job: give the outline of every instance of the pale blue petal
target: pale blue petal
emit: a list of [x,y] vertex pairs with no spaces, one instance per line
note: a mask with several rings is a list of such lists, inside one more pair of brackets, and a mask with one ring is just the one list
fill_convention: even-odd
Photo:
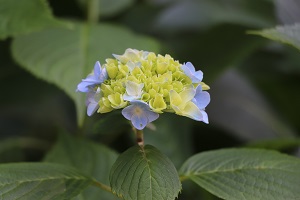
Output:
[[210,100],[210,94],[208,92],[204,91],[202,91],[202,86],[200,85],[198,85],[196,89],[196,93],[194,99],[191,101],[196,104],[198,108],[202,110],[203,109],[209,104]]
[[138,115],[133,115],[131,119],[131,121],[133,125],[136,129],[141,130],[148,124],[148,119],[145,113]]
[[100,75],[99,76],[99,83],[101,83],[105,81],[108,77],[108,74],[106,68],[103,68]]
[[194,75],[198,82],[201,82],[203,78],[203,72],[200,70],[199,70],[195,72]]
[[202,115],[203,117],[202,121],[207,124],[209,124],[208,116],[206,112],[203,110],[201,110]]
[[89,103],[87,109],[87,115],[90,116],[95,113],[98,109],[99,108],[99,104],[97,103]]
[[181,68],[186,75],[191,78],[192,74],[190,71],[190,70],[186,65],[182,65]]
[[195,103],[199,109],[203,109],[209,104],[210,100],[210,94],[208,92],[204,91],[203,92],[197,93],[196,94],[194,98],[196,102]]
[[150,110],[150,109],[149,105],[145,102],[140,100],[134,100],[130,102],[130,104],[138,106],[142,108],[144,109],[142,110]]
[[87,106],[87,115],[90,116],[99,108],[99,104],[98,103],[101,97],[100,88],[98,88],[96,92],[94,91],[89,91],[87,94],[86,104]]
[[88,75],[86,79],[82,79],[82,82],[78,84],[77,89],[77,91],[83,92],[87,92],[89,91],[91,87],[95,87],[98,84],[100,84],[108,78],[108,74],[107,73],[106,68],[102,69],[99,61],[97,61],[94,66],[94,73],[89,75]]
[[[122,110],[122,114],[126,119],[131,120],[132,123],[135,128],[139,130],[143,129],[147,124],[157,119],[159,116],[158,114],[150,110],[150,108],[148,104],[142,101],[138,100],[134,100],[130,102],[132,104]],[[138,111],[138,112],[135,111],[139,110]]]
[[101,73],[101,65],[99,61],[97,61],[94,66],[94,75],[95,77],[99,77]]
[[192,74],[193,73],[195,72],[195,68],[191,62],[187,62],[186,64],[185,62],[185,65],[189,70]]
[[89,86],[92,84],[89,82],[85,82],[84,81],[80,82],[77,86],[77,90],[75,91],[85,92],[85,93],[90,91]]
[[196,88],[196,94],[203,91],[202,89],[202,85],[200,83]]
[[186,63],[185,64],[181,66],[181,68],[188,77],[191,78],[192,82],[193,83],[197,83],[201,82],[203,78],[203,74],[200,70],[196,72],[194,66],[193,67],[192,63],[188,62]]
[[126,119],[131,120],[132,116],[134,113],[133,114],[134,110],[133,108],[132,110],[133,105],[129,105],[131,106],[126,107],[122,110],[122,114]]
[[151,111],[147,111],[146,114],[148,119],[148,123],[155,121],[157,118],[158,120],[159,114]]
[[95,84],[99,83],[99,80],[93,75],[95,74],[92,74],[88,75],[85,79],[81,79],[83,80],[81,81],[88,82],[91,84]]

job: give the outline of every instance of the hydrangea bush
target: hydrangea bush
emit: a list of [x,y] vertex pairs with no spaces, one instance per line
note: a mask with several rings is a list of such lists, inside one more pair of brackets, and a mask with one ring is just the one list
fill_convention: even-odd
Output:
[[203,76],[202,70],[196,71],[192,63],[188,62],[182,64],[175,60],[169,55],[157,55],[153,52],[141,51],[134,49],[127,49],[123,55],[117,55],[113,54],[114,58],[106,59],[106,63],[102,65],[98,60],[95,64],[93,72],[80,82],[77,87],[77,91],[83,92],[87,93],[86,106],[87,104],[87,113],[90,117],[94,113],[105,113],[110,112],[116,109],[122,109],[122,113],[125,118],[131,121],[132,125],[139,130],[143,129],[150,123],[157,119],[159,115],[165,112],[169,112],[188,117],[197,121],[202,121],[208,124],[208,117],[205,108],[210,103],[210,96],[208,92],[209,86],[202,82]]

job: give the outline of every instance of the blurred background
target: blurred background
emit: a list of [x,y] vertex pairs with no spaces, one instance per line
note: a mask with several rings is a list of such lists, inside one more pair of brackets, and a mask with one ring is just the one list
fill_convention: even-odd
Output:
[[[275,149],[296,155],[300,155],[298,151],[300,126],[299,119],[300,105],[300,52],[295,48],[268,40],[256,35],[246,34],[250,30],[258,30],[286,24],[293,24],[300,21],[300,2],[296,0],[129,0],[101,0],[97,5],[100,11],[97,23],[112,25],[138,35],[150,37],[159,46],[157,54],[169,54],[181,63],[191,61],[196,68],[204,72],[204,82],[210,86],[211,103],[206,107],[210,122],[209,125],[171,114],[164,114],[154,123],[156,130],[145,129],[146,143],[152,144],[170,157],[177,168],[191,155],[203,151],[228,147],[240,147],[249,146]],[[12,52],[19,44],[12,38],[8,38],[0,42],[0,162],[40,161],[54,144],[59,133],[64,132],[75,135],[83,135],[108,146],[121,153],[134,144],[134,138],[128,123],[118,112],[84,118],[81,128],[77,124],[76,114],[79,112],[71,97],[57,83],[42,77],[24,67],[17,54]],[[49,5],[55,17],[76,21],[85,21],[87,17],[87,3],[83,0],[48,0]],[[195,186],[187,184],[189,188],[179,198],[184,199],[217,199],[204,191],[196,191]],[[125,47],[120,49],[103,45],[103,49],[110,54],[115,53],[120,54],[125,51]],[[103,39],[108,41],[127,40],[117,33]],[[75,96],[76,83],[81,79],[77,79],[68,86],[74,89]],[[44,41],[51,43],[51,37],[44,37]],[[72,66],[74,71],[81,67],[76,64]],[[100,63],[105,60],[99,55]],[[125,42],[128,48],[133,47]],[[92,70],[93,65],[87,67]]]

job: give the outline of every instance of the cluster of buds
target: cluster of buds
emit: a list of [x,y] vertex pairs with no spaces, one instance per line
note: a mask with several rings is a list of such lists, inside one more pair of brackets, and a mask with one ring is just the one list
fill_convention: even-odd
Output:
[[113,54],[114,58],[106,59],[106,63],[101,66],[99,61],[96,62],[93,72],[80,82],[77,87],[77,91],[83,92],[87,93],[86,106],[87,104],[87,115],[90,116],[97,111],[99,113],[105,113],[113,111],[115,109],[122,109],[122,115],[129,120],[136,129],[141,130],[149,123],[157,119],[162,112],[172,112],[178,115],[185,116],[198,121],[202,121],[208,124],[208,117],[205,108],[210,103],[210,95],[206,90],[210,89],[206,84],[202,82],[203,76],[202,70],[196,71],[193,65],[189,62],[182,64],[175,60],[169,55],[157,55],[153,52],[141,51],[134,49],[127,49],[123,55],[117,55]]

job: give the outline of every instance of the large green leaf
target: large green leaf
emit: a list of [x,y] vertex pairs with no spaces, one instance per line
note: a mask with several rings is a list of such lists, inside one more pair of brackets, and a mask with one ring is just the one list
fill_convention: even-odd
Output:
[[228,0],[224,1],[216,0],[192,0],[186,1],[182,0],[169,5],[156,19],[155,28],[159,30],[171,33],[178,32],[182,32],[188,29],[194,30],[197,29],[201,29],[224,23],[235,24],[251,27],[263,27],[275,25],[274,7],[273,2],[262,0],[254,0],[250,1],[246,0]]
[[[46,162],[53,162],[75,167],[75,168],[105,184],[109,184],[108,175],[111,167],[117,158],[117,153],[111,150],[106,147],[81,138],[75,138],[65,134],[61,134],[58,143],[54,147],[47,155],[45,159]],[[94,187],[90,187],[85,190],[81,195],[81,199],[92,200],[96,200],[103,199],[108,200],[117,199],[117,197],[103,190]]]
[[278,27],[270,29],[266,29],[259,31],[249,31],[250,34],[253,34],[260,35],[267,38],[284,43],[291,45],[300,50],[300,24],[298,23],[299,24],[280,26],[276,26]]
[[107,24],[93,25],[88,25],[76,23],[73,30],[69,30],[60,28],[47,30],[16,38],[13,42],[12,46],[13,56],[18,63],[35,75],[45,80],[55,84],[64,90],[75,102],[77,110],[77,117],[79,124],[82,124],[85,110],[85,102],[84,104],[85,95],[75,92],[77,84],[91,72],[96,61],[104,62],[106,58],[111,57],[111,53],[121,54],[128,48],[133,48],[154,51],[158,51],[159,47],[158,43],[149,38],[136,35],[124,28]]
[[60,165],[55,164],[39,163],[16,163],[14,164],[4,164],[0,165],[0,199],[10,200],[21,199],[40,200],[57,199],[70,199],[80,193],[86,187],[94,181],[92,179],[84,175],[78,171],[72,168]]
[[276,200],[289,199],[299,199],[300,171],[300,160],[296,158],[268,150],[248,149],[225,149],[223,150],[217,150],[208,152],[200,153],[192,157],[185,162],[180,170],[180,173],[183,179],[190,179],[205,189],[219,197],[224,199],[237,200],[245,199],[245,200],[268,199]]
[[154,146],[146,145],[145,147],[133,146],[122,154],[120,156],[114,164],[110,173],[110,180],[112,191],[126,200],[134,200],[138,199],[149,200],[174,200],[177,196],[181,188],[181,184],[176,169],[170,160],[158,150]]
[[14,0],[0,0],[0,39],[4,39],[9,36],[15,36],[19,34],[27,33],[44,29],[45,28],[51,27],[64,26],[64,24],[52,16],[51,11],[48,5],[46,0],[28,0],[24,1]]

